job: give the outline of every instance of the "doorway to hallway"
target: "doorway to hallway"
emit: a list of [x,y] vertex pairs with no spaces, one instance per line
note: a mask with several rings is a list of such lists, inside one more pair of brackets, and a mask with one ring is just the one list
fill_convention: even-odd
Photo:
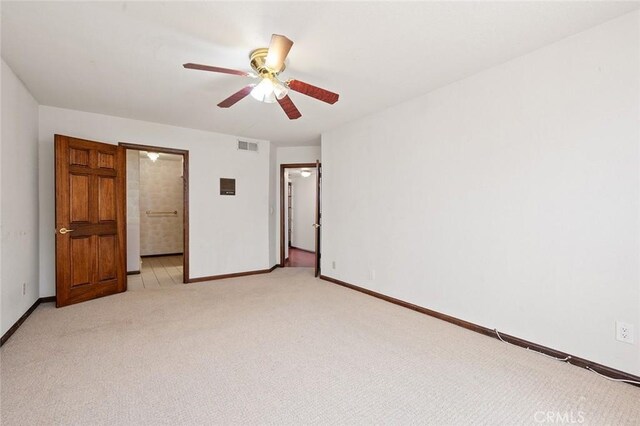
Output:
[[320,230],[321,222],[320,203],[321,173],[320,162],[314,163],[288,164],[281,164],[280,219],[280,267],[314,267],[316,276],[319,276],[320,258]]

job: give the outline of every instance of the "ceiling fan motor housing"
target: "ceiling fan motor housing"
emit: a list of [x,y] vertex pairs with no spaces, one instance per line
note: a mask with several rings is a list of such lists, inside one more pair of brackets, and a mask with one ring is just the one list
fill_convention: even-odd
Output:
[[253,70],[257,72],[259,76],[264,77],[275,77],[281,72],[285,69],[285,65],[283,64],[281,69],[278,71],[273,70],[265,65],[266,59],[268,52],[268,48],[259,48],[252,51],[249,56],[250,58],[250,64]]

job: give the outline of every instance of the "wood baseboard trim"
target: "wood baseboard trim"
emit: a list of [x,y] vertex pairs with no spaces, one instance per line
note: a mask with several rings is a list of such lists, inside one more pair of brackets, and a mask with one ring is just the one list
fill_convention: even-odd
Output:
[[127,271],[127,275],[139,275],[141,273],[140,270],[136,270],[138,271]]
[[174,256],[183,255],[183,253],[181,252],[179,253],[174,253],[160,254],[146,255],[142,255],[139,257],[144,258],[164,257],[166,256]]
[[35,310],[41,303],[55,302],[56,299],[54,295],[49,297],[38,298],[34,303],[16,322],[13,326],[8,329],[6,333],[0,338],[0,346],[4,345],[6,341],[10,338],[25,321]]
[[194,278],[190,278],[185,282],[192,283],[217,280],[231,278],[253,275],[259,274],[263,274],[272,272],[276,268],[280,266],[276,264],[270,268],[266,269],[250,271],[234,273],[217,275],[201,277]]
[[315,254],[315,251],[308,250],[293,246],[291,246],[289,247],[300,251],[301,251],[313,254]]
[[[577,367],[588,368],[596,372],[614,379],[619,379],[640,382],[640,377],[579,357],[507,334],[500,333],[500,337],[508,343],[548,355],[557,358],[563,359],[570,357],[567,362]],[[324,275],[320,275],[320,279],[378,298],[383,300],[436,318],[484,335],[497,339],[500,339],[494,330],[445,314],[398,299],[355,285]],[[640,387],[640,385],[630,383],[635,386]]]

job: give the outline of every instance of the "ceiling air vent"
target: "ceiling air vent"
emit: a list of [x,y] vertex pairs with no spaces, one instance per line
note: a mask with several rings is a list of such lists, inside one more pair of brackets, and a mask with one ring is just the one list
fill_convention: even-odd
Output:
[[250,151],[257,152],[258,150],[258,144],[254,142],[250,142],[238,140],[238,150]]

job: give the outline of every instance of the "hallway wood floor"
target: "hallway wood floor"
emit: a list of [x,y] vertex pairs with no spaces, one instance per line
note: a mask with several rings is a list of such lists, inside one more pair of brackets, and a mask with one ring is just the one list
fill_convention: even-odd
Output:
[[141,273],[137,275],[129,275],[127,280],[128,290],[136,290],[165,287],[179,285],[183,283],[183,255],[175,255],[173,256],[149,257],[142,258],[141,269]]
[[285,265],[287,267],[314,267],[315,263],[315,253],[313,253],[295,248],[291,247],[289,249],[289,256],[288,260]]

